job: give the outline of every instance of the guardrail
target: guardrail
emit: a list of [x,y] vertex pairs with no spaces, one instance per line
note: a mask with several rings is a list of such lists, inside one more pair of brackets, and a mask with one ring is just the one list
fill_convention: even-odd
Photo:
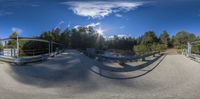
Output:
[[185,48],[182,52],[182,54],[191,59],[192,60],[193,60],[200,63],[200,55],[196,54],[188,54],[187,50]]
[[148,53],[143,55],[129,56],[114,57],[107,56],[101,55],[97,55],[99,61],[112,61],[116,62],[123,61],[133,61],[141,59],[143,61],[144,61],[146,57],[153,56],[157,55],[155,54],[160,54],[160,52],[151,52],[153,53]]
[[16,58],[12,57],[11,57],[0,55],[0,61],[11,62],[13,63],[14,62]]
[[188,57],[195,61],[200,63],[200,55],[194,54],[193,54],[189,56]]
[[17,64],[32,63],[33,62],[42,61],[48,59],[48,57],[53,57],[63,52],[65,50],[60,50],[53,52],[51,54],[47,53],[49,54],[44,54],[32,56],[26,56],[16,57],[12,57],[0,55],[0,61],[3,61]]

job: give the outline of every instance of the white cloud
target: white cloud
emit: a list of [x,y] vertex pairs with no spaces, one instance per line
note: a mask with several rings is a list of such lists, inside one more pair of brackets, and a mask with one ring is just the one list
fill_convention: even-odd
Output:
[[[130,36],[123,34],[117,34],[119,35],[115,35],[118,36],[120,38],[125,37],[125,38]],[[111,39],[114,38],[114,35],[112,35],[107,38]]]
[[[103,35],[106,30],[102,29],[101,25],[100,27],[101,23],[99,22],[95,23],[91,23],[87,25],[83,26],[84,27],[93,27],[94,30],[98,33],[102,35]],[[77,27],[83,27],[80,25],[75,25],[74,28],[77,29],[79,28]]]
[[124,17],[120,14],[115,14],[116,17],[121,17],[119,18]]
[[62,19],[56,26],[54,29],[58,28],[63,24],[65,23]]
[[121,38],[124,37],[128,37],[128,35],[121,34],[117,35],[117,36]]
[[77,2],[79,1],[72,1],[70,2],[65,2],[61,3],[69,6],[70,6],[70,9],[76,14],[80,16],[83,16],[93,18],[102,18],[109,15],[110,14],[114,13],[118,13],[122,11],[128,11],[133,10],[142,5],[143,5],[143,2],[120,1],[91,1],[85,2],[81,1]]
[[11,32],[16,32],[20,34],[23,32],[23,29],[15,27],[14,26],[11,30],[13,31]]
[[[102,24],[99,22],[95,23],[91,23],[87,25],[83,26],[84,27],[91,27],[95,28],[100,26]],[[81,25],[75,25],[74,28],[82,27],[81,26]]]
[[78,25],[75,25],[74,28],[77,29],[77,28],[82,26]]
[[91,23],[85,26],[88,27],[95,27],[100,25],[100,23],[98,22],[96,23]]
[[101,23],[99,22],[95,23],[91,23],[85,26],[86,27],[93,27],[94,30],[98,33],[102,35],[104,34],[105,30],[103,28],[102,30]]

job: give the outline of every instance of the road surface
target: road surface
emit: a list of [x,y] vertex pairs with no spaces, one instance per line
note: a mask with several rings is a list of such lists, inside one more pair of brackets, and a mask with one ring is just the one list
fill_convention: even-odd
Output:
[[[103,65],[96,61],[91,59],[76,51],[71,50],[47,61],[39,63],[29,64],[25,66],[16,66],[6,63],[0,62],[0,99],[198,99],[200,96],[200,64],[193,61],[181,55],[169,55],[160,57],[151,62],[150,62],[147,67],[147,63],[143,68],[139,69],[135,66],[131,67],[128,65],[141,64],[146,64],[141,62],[130,63],[126,66],[122,68],[118,67],[101,67]],[[109,68],[113,68],[113,71]]]

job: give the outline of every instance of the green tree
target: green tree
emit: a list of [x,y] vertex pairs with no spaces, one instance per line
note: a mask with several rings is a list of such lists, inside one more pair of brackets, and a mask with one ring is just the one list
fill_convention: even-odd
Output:
[[141,55],[149,52],[150,50],[150,48],[146,45],[137,45],[133,47],[133,51],[134,51],[136,55]]
[[179,49],[180,47],[181,49],[186,47],[187,43],[190,42],[194,41],[198,39],[193,33],[191,33],[184,31],[182,31],[177,33],[175,34],[177,35],[173,36],[172,40],[173,38],[173,43],[175,46],[175,47]]
[[192,49],[192,53],[199,54],[200,54],[200,44],[196,44],[194,45],[193,45]]
[[148,31],[150,32],[145,32],[145,33],[142,39],[141,44],[149,45],[154,43],[159,41],[158,40],[158,39],[156,35],[153,31]]
[[133,46],[136,44],[136,40],[134,38],[130,37],[120,37],[116,35],[114,35],[112,39],[111,37],[111,39],[107,40],[108,48],[112,49],[127,50],[132,50]]
[[169,44],[169,39],[170,41],[169,34],[166,32],[168,31],[163,31],[163,32],[160,36],[159,38],[161,43],[166,45],[167,47]]
[[0,51],[3,50],[3,45],[1,41],[0,42]]
[[17,32],[15,32],[11,34],[9,38],[8,42],[6,46],[10,48],[16,48],[16,46],[17,42],[16,44],[17,36],[18,35]]
[[61,43],[64,44],[66,48],[69,48],[71,44],[70,41],[71,31],[69,29],[65,29],[61,34]]

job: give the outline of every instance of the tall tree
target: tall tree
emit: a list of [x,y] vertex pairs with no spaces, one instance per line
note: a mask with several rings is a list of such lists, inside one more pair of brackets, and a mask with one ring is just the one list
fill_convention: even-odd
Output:
[[0,51],[3,50],[3,45],[1,39],[0,42]]
[[173,36],[172,40],[173,38],[174,44],[175,46],[179,48],[182,48],[186,46],[187,42],[189,42],[194,41],[198,39],[193,33],[191,33],[184,31],[182,31],[177,33],[175,34],[177,35]]
[[16,45],[17,34],[18,36],[17,32],[13,32],[10,36],[8,42],[6,46],[10,48],[16,48],[16,47],[17,43]]
[[141,43],[147,45],[153,44],[154,43],[158,41],[158,39],[155,33],[156,32],[150,31],[147,32],[146,31],[142,39]]
[[66,48],[69,48],[71,44],[70,42],[71,32],[69,29],[65,29],[61,34],[61,43],[65,45]]
[[166,45],[167,47],[169,44],[169,39],[170,41],[169,35],[167,31],[163,31],[163,32],[160,36],[159,38],[161,43]]

